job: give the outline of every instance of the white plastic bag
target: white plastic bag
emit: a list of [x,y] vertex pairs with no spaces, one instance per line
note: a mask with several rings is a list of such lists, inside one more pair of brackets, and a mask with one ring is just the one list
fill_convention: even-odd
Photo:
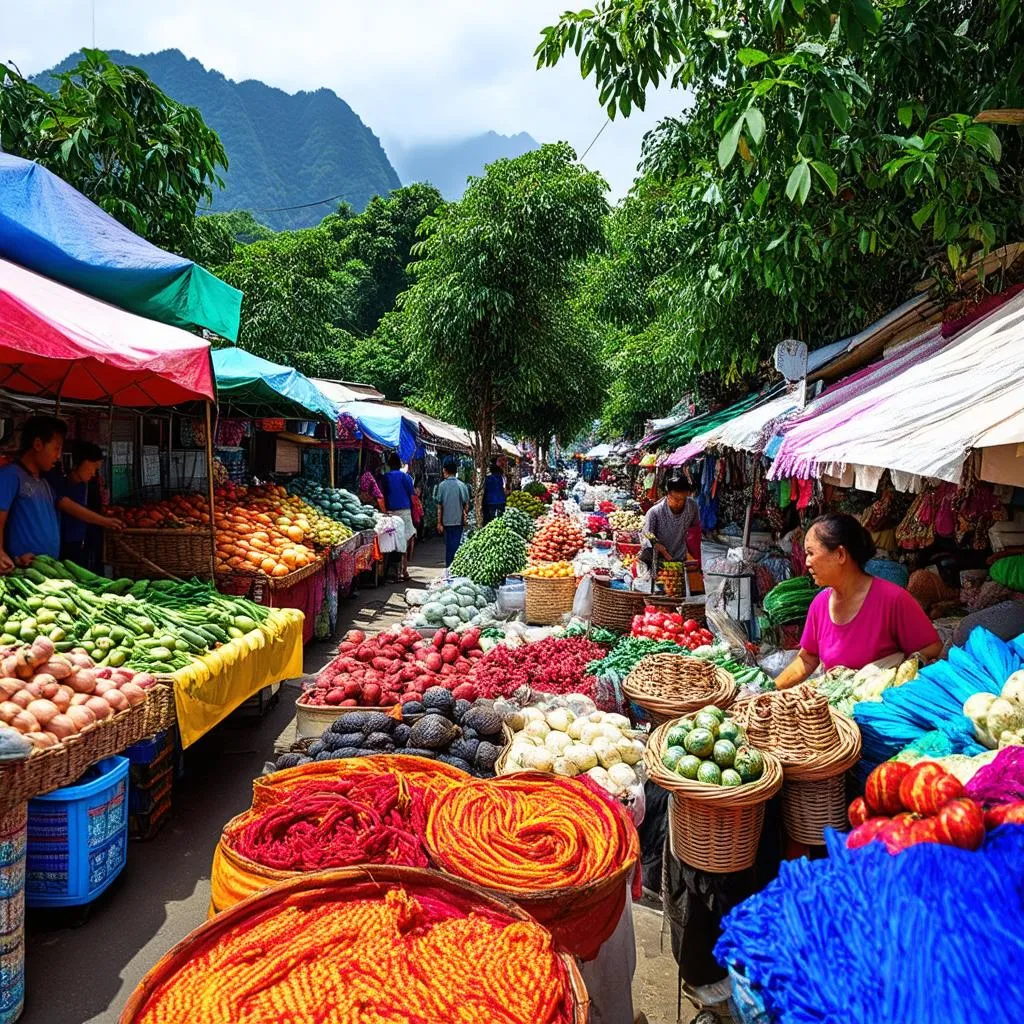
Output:
[[582,578],[576,590],[572,612],[573,616],[586,622],[590,621],[592,612],[593,590],[593,577],[588,574]]

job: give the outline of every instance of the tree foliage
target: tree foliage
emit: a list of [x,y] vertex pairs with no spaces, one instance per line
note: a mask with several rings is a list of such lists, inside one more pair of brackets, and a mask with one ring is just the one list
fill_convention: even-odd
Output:
[[495,430],[537,435],[539,429],[558,429],[560,419],[577,426],[600,405],[599,367],[586,320],[578,314],[572,302],[580,261],[603,243],[602,222],[607,210],[604,181],[578,164],[571,146],[558,144],[490,164],[483,177],[472,179],[461,201],[444,206],[425,220],[413,286],[403,295],[404,332],[410,343],[425,393],[447,417],[471,426],[480,439],[476,456],[482,481]]
[[57,87],[53,94],[28,81],[12,66],[0,64],[0,149],[36,161],[63,178],[122,223],[159,246],[191,257],[198,247],[196,209],[209,203],[222,182],[219,172],[227,167],[227,156],[215,132],[206,125],[198,110],[172,101],[140,69],[115,65],[101,50],[83,50],[83,59],[71,70],[56,76]]
[[[548,66],[573,53],[585,78],[593,73],[609,117],[643,106],[648,89],[664,82],[687,90],[693,101],[679,116],[663,120],[645,141],[642,179],[610,223],[610,256],[589,271],[613,364],[624,369],[650,360],[667,373],[689,367],[735,374],[754,368],[781,338],[796,335],[814,347],[860,328],[907,296],[913,284],[930,273],[950,288],[970,259],[1020,235],[1024,148],[1019,130],[998,132],[973,118],[986,108],[1024,105],[1024,8],[1014,0],[964,0],[940,5],[924,0],[706,0],[600,0],[590,11],[570,12],[543,33],[537,61]],[[610,424],[635,426],[644,400],[634,381],[619,376],[605,414]],[[667,379],[652,367],[647,378]]]

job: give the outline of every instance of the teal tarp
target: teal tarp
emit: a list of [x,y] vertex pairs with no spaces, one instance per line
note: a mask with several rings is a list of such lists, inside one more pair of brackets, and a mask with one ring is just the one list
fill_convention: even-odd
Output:
[[182,328],[205,328],[231,341],[237,341],[242,293],[193,262],[155,247],[113,218],[62,179],[36,163],[0,151],[0,257],[125,310]]
[[224,348],[213,352],[212,357],[219,403],[229,409],[235,409],[249,416],[300,418],[322,418],[336,423],[340,410],[310,380],[293,368],[276,364],[238,348]]

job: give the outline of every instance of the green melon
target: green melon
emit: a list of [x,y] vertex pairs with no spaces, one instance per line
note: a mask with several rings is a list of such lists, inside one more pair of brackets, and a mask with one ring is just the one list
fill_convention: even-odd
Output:
[[662,756],[662,764],[670,770],[675,771],[680,761],[687,756],[684,748],[678,745],[670,745],[664,752]]
[[725,712],[713,705],[709,705],[702,709],[702,713],[714,715],[720,723],[725,720]]
[[716,736],[720,723],[717,716],[706,711],[702,711],[695,715],[693,720],[696,728],[704,729]]
[[722,773],[718,766],[712,761],[703,761],[700,766],[697,773],[697,781],[707,784],[720,785],[722,781]]
[[720,724],[718,732],[719,739],[725,739],[737,744],[737,737],[741,735],[742,730],[738,723],[731,719],[726,719]]
[[681,724],[677,723],[668,730],[665,741],[667,747],[671,747],[675,746],[680,747],[683,745],[686,735],[692,730],[692,723],[686,728],[682,728]]
[[685,737],[684,746],[687,752],[703,759],[710,757],[713,751],[715,739],[712,732],[704,728],[695,728]]
[[760,778],[764,770],[764,758],[760,751],[752,747],[744,746],[739,748],[736,752],[733,766],[744,782],[753,782]]
[[743,781],[738,772],[731,768],[727,768],[722,771],[721,780],[721,785],[729,787],[734,787],[742,785]]
[[699,769],[702,762],[700,758],[693,755],[686,754],[678,763],[675,770],[681,776],[688,779],[695,780]]
[[717,765],[721,768],[729,768],[733,766],[736,755],[736,747],[729,739],[720,739],[714,743],[712,758]]

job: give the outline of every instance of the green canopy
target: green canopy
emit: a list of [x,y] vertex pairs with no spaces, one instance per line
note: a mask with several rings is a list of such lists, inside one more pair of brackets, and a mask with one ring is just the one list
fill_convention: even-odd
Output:
[[249,417],[279,417],[304,419],[310,417],[337,422],[339,409],[307,378],[295,369],[270,362],[243,350],[233,347],[213,351],[212,356],[219,405],[229,410],[235,410]]
[[660,448],[675,448],[687,443],[699,434],[728,422],[751,408],[757,401],[760,395],[752,394],[731,406],[712,412],[705,413],[686,420],[670,428],[660,437],[655,439]]

